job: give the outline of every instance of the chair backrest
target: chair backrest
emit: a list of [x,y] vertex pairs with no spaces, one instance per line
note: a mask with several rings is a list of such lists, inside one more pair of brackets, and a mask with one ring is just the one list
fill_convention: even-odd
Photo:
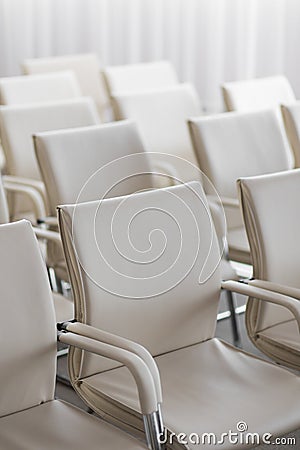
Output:
[[34,151],[32,136],[35,132],[99,124],[98,115],[94,104],[92,100],[88,98],[79,98],[77,99],[68,100],[57,102],[49,102],[42,104],[38,104],[7,106],[0,107],[0,128],[1,140],[6,157],[7,167],[8,174],[36,179],[40,179],[40,175]]
[[[186,121],[189,118],[200,114],[200,106],[198,96],[193,86],[186,84],[180,84],[172,87],[135,93],[123,94],[117,94],[113,96],[112,100],[119,119],[132,119],[136,121],[144,143],[146,150],[152,152],[171,154],[185,159],[193,164],[197,164],[193,151]],[[178,174],[182,181],[187,181],[195,179],[195,174],[191,167],[187,172]],[[196,179],[200,179],[197,172]]]
[[143,91],[149,89],[163,88],[178,84],[179,82],[175,69],[169,61],[156,61],[154,62],[140,63],[115,66],[108,66],[103,69],[103,74],[109,96],[115,93]]
[[[200,183],[191,183],[93,202],[58,207],[59,224],[75,299],[75,314],[77,319],[107,331],[126,337],[142,344],[154,355],[160,354],[211,338],[214,334],[220,283],[219,263],[220,253],[207,202]],[[86,376],[112,367],[110,362],[86,354],[80,367],[80,357],[73,360],[74,370],[80,376]]]
[[54,395],[56,367],[56,337],[54,308],[46,270],[39,247],[30,224],[26,220],[0,226],[0,282],[1,300],[0,331],[2,347],[0,354],[0,384],[6,388],[1,390],[0,417],[32,407],[53,399]]
[[31,74],[69,70],[74,72],[78,80],[82,95],[92,97],[96,103],[99,114],[102,120],[105,118],[105,111],[108,106],[108,100],[104,83],[100,74],[100,62],[97,55],[92,53],[88,54],[80,54],[43,58],[29,59],[24,61],[22,66],[25,73],[27,74]]
[[51,101],[62,100],[79,97],[82,95],[77,81],[74,74],[71,71],[54,74],[47,74],[27,76],[20,76],[4,78],[0,78],[0,104],[7,105],[34,103],[39,103]]
[[288,80],[285,76],[279,75],[281,76],[276,76],[232,82],[224,83],[222,87],[223,98],[227,111],[248,111],[272,108],[278,106],[282,103],[289,103],[295,101],[295,96],[291,86]]
[[300,168],[300,100],[294,103],[281,105],[281,109],[284,123],[289,142],[293,150],[295,159],[295,166]]
[[[300,289],[299,267],[300,263],[300,236],[299,232],[300,210],[299,192],[300,188],[300,169],[278,173],[239,179],[238,186],[240,200],[253,261],[253,277]],[[293,318],[290,312],[278,306],[267,304],[258,300],[247,304],[247,325],[252,335],[277,323],[284,322]]]
[[9,213],[6,195],[4,189],[1,177],[0,175],[0,224],[8,223],[9,221]]
[[143,147],[135,123],[128,121],[121,121],[103,125],[35,134],[34,139],[37,159],[49,199],[50,213],[56,215],[56,207],[60,204],[73,203],[97,200],[102,198],[128,194],[144,189],[153,187],[149,158]]
[[236,181],[239,177],[257,175],[291,169],[294,165],[293,156],[289,147],[286,142],[278,112],[274,109],[255,112],[242,113],[234,112],[196,118],[189,121],[190,130],[195,151],[201,170],[205,173],[221,196],[231,198],[237,198]]

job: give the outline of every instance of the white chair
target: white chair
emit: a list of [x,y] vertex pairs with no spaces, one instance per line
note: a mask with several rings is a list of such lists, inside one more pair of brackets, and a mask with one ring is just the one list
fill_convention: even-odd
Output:
[[[24,188],[16,183],[16,185],[11,182],[6,182],[2,183],[2,179],[0,177],[0,224],[5,224],[9,223],[9,211],[6,196],[6,192],[21,192],[26,195],[31,195],[30,188],[26,187]],[[66,320],[71,320],[74,316],[73,305],[73,301],[57,293],[52,292],[52,296],[55,312],[56,322],[60,322]],[[43,250],[43,242],[48,241],[53,242],[57,244],[60,240],[58,233],[34,227],[33,229],[36,236],[41,242],[41,250]]]
[[41,103],[49,101],[61,101],[82,96],[79,85],[75,76],[71,71],[67,71],[59,73],[25,76],[8,77],[6,78],[0,78],[0,104],[5,105],[9,105],[33,103]]
[[93,98],[97,106],[98,112],[102,120],[107,119],[107,109],[109,104],[104,83],[100,74],[100,62],[97,55],[92,53],[88,53],[86,54],[79,54],[42,58],[28,59],[24,61],[22,65],[23,69],[26,74],[35,74],[49,72],[55,72],[69,70],[73,71],[78,81],[83,96],[89,96]]
[[[13,104],[21,104],[69,99],[81,96],[80,88],[74,74],[71,71],[54,74],[49,74],[35,75],[26,77],[22,76],[9,77],[5,78],[0,78],[0,104],[8,105]],[[0,166],[3,170],[5,166],[5,158],[2,147],[0,147]]]
[[[163,165],[162,158],[162,154],[165,154],[165,172],[169,169],[170,175],[174,177],[173,182],[177,179],[181,181],[189,181],[195,179],[199,179],[199,171],[193,165],[197,166],[197,162],[195,158],[186,122],[189,117],[197,116],[201,113],[199,101],[197,94],[192,85],[188,84],[181,84],[170,87],[161,89],[149,90],[142,92],[113,94],[112,101],[118,119],[131,119],[136,121],[144,143],[146,150],[150,152],[158,153],[157,164],[154,156],[152,155],[153,164],[159,167]],[[168,157],[168,154],[175,157]]]
[[242,112],[272,108],[278,106],[283,103],[290,103],[296,100],[293,90],[288,80],[285,76],[281,75],[280,76],[276,76],[239,81],[229,82],[222,85],[223,98],[227,111],[238,111]]
[[300,101],[299,101],[288,104],[281,105],[281,110],[283,117],[285,128],[289,142],[293,150],[295,159],[295,166],[300,168]]
[[152,62],[113,66],[106,66],[103,70],[103,74],[107,90],[109,97],[116,93],[126,92],[124,93],[143,91],[150,89],[166,88],[178,84],[179,82],[175,69],[169,61],[156,61]]
[[154,185],[151,173],[152,169],[148,155],[145,151],[136,127],[135,123],[131,121],[121,121],[105,124],[39,133],[34,135],[34,141],[36,156],[46,189],[50,210],[50,214],[56,217],[56,209],[58,205],[63,204],[76,203],[124,195],[147,189],[152,189]]
[[[227,220],[227,236],[230,259],[251,265],[250,251],[241,214],[239,208],[236,189],[236,181],[239,177],[263,174],[294,168],[294,161],[292,153],[286,141],[278,110],[266,110],[261,111],[244,113],[233,112],[204,117],[194,118],[189,121],[190,130],[195,152],[200,167],[212,183],[219,194],[225,209]],[[206,192],[211,195],[210,186],[205,184]]]
[[[117,450],[138,450],[147,449],[146,445],[105,422],[69,404],[54,397],[56,365],[56,330],[54,313],[49,285],[37,243],[30,224],[25,221],[0,226],[0,285],[1,311],[0,326],[3,343],[0,356],[1,369],[0,378],[0,434],[1,450],[18,450],[22,449],[39,450],[70,449],[75,450],[90,449]],[[135,378],[146,423],[149,423],[158,408],[157,395],[158,390],[148,367],[142,359],[147,353],[143,352],[142,357],[132,351],[116,347],[113,342],[102,343],[94,339],[69,333],[60,333],[59,340],[117,361],[127,366]],[[157,370],[153,362],[153,370]]]
[[[102,340],[109,333],[117,334],[147,348],[154,357],[159,369],[162,386],[162,412],[171,448],[198,448],[193,438],[204,433],[214,433],[219,439],[226,430],[240,431],[238,423],[242,420],[247,432],[259,434],[271,433],[274,437],[298,428],[300,424],[300,378],[285,370],[239,350],[213,337],[214,333],[221,285],[225,288],[269,302],[278,302],[291,309],[300,325],[300,311],[299,302],[288,297],[233,281],[221,282],[219,266],[220,254],[207,202],[201,186],[197,181],[184,185],[149,191],[127,196],[80,204],[60,206],[58,210],[61,233],[75,297],[75,316],[81,323],[65,324],[64,329],[79,333],[84,332],[86,323],[103,331],[89,334]],[[142,418],[135,387],[124,368],[73,348],[69,354],[69,364],[72,383],[77,392],[101,415],[108,413],[115,422],[126,426],[135,434],[142,434]],[[233,450],[236,446],[225,439],[224,448]],[[249,446],[244,442],[239,441],[239,448]],[[93,392],[93,399],[86,399]]]
[[[254,177],[242,178],[238,181],[238,187],[241,205],[246,229],[252,254],[254,277],[263,280],[260,285],[267,289],[272,289],[300,300],[300,283],[298,269],[300,261],[299,254],[299,231],[300,209],[299,195],[300,183],[300,169],[296,170]],[[300,368],[300,346],[298,325],[292,313],[279,306],[267,305],[259,300],[248,302],[246,313],[246,322],[249,336],[254,344],[263,352],[281,364],[285,364],[297,370]]]
[[[91,99],[85,98],[79,98],[56,102],[50,102],[38,104],[6,106],[0,107],[0,129],[1,139],[6,158],[7,172],[15,181],[35,188],[44,201],[45,207],[44,215],[46,215],[47,209],[47,202],[43,185],[40,175],[34,152],[32,136],[35,132],[42,131],[75,127],[95,124],[99,123],[98,115],[95,107]],[[15,215],[28,211],[29,205],[24,205],[22,200],[18,202],[17,198],[13,204],[12,214]]]

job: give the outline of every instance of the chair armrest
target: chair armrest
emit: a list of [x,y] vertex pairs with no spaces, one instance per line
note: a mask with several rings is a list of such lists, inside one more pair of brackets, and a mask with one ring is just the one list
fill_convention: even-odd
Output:
[[125,365],[130,371],[134,378],[137,385],[142,414],[151,414],[158,411],[159,407],[157,399],[155,383],[148,367],[144,361],[137,355],[127,350],[84,336],[67,332],[60,332],[58,335],[58,340],[63,343],[77,347],[82,349],[117,361]]
[[296,320],[298,325],[299,333],[300,331],[300,304],[298,300],[292,297],[285,295],[281,293],[275,292],[269,289],[264,289],[260,287],[256,287],[253,282],[260,284],[261,280],[251,280],[251,285],[240,282],[230,280],[228,281],[223,281],[221,284],[222,288],[231,291],[248,296],[253,298],[257,298],[264,301],[279,305],[285,307],[292,313]]
[[91,339],[115,346],[122,349],[129,351],[134,354],[135,354],[144,361],[152,375],[156,389],[156,394],[158,403],[162,403],[162,394],[159,371],[155,361],[149,351],[139,344],[135,342],[85,324],[78,322],[65,322],[62,326],[62,328],[73,333],[91,338]]
[[45,195],[45,191],[43,182],[41,181],[29,178],[12,175],[3,175],[3,181],[16,184],[30,187],[34,189],[39,192],[45,203],[47,202]]
[[38,224],[44,224],[48,226],[56,226],[58,229],[58,222],[57,217],[53,216],[43,216],[45,217],[40,217],[38,221]]
[[6,176],[4,176],[3,185],[6,191],[16,193],[20,193],[28,196],[33,203],[34,207],[34,211],[36,219],[37,219],[46,215],[45,205],[44,200],[39,191],[34,188],[30,186],[12,182],[7,180]]
[[263,280],[253,279],[254,280],[249,280],[248,284],[252,286],[258,287],[291,297],[295,299],[300,300],[300,289],[295,288],[280,284],[267,281]]
[[45,239],[48,241],[57,242],[55,243],[61,244],[61,238],[59,233],[55,231],[51,231],[46,229],[35,227],[33,227],[33,230],[35,234],[38,239]]

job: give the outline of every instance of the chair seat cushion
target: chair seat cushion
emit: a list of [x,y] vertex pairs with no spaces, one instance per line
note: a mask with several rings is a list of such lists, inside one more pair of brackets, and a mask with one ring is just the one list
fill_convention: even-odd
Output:
[[300,343],[298,326],[296,320],[293,319],[288,321],[277,324],[262,331],[259,331],[255,337],[255,344],[260,350],[279,361],[280,361],[294,368],[297,367],[300,369]]
[[4,417],[0,419],[0,444],[1,450],[57,450],[62,449],[81,450],[85,449],[92,450],[114,450],[118,449],[127,450],[139,450],[146,449],[146,446],[112,426],[86,413],[71,405],[58,400],[54,400],[30,409]]
[[[267,432],[277,436],[299,428],[300,424],[300,378],[286,370],[241,351],[217,339],[214,339],[156,357],[161,376],[164,402],[162,410],[165,424],[170,431],[177,433],[195,433],[199,434],[213,432],[219,437],[230,430],[237,433],[237,422],[247,422],[248,432],[263,434]],[[127,408],[127,418],[131,416],[135,427],[139,409],[135,385],[126,368],[122,367],[84,379],[82,384],[104,392],[106,399],[110,399],[110,414],[117,414],[117,401],[121,401]],[[241,448],[226,441],[223,448]],[[124,407],[119,413],[125,417],[126,412]],[[190,449],[194,447],[193,443],[189,442]],[[211,445],[205,446],[200,448],[211,448]]]
[[73,301],[60,294],[52,292],[53,299],[54,303],[56,322],[63,322],[68,320],[72,320],[74,317],[74,305]]

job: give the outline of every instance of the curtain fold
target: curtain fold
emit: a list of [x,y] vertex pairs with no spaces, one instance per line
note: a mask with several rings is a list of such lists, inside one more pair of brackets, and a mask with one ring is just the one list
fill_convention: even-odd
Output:
[[0,0],[0,76],[8,76],[20,73],[19,63],[26,58],[42,57],[76,53],[97,52],[103,65],[120,64],[167,59],[173,62],[182,81],[192,81],[198,90],[204,109],[208,111],[220,111],[222,107],[219,85],[224,81],[284,73],[290,80],[296,93],[300,99],[300,55],[298,49],[300,38],[300,0]]

